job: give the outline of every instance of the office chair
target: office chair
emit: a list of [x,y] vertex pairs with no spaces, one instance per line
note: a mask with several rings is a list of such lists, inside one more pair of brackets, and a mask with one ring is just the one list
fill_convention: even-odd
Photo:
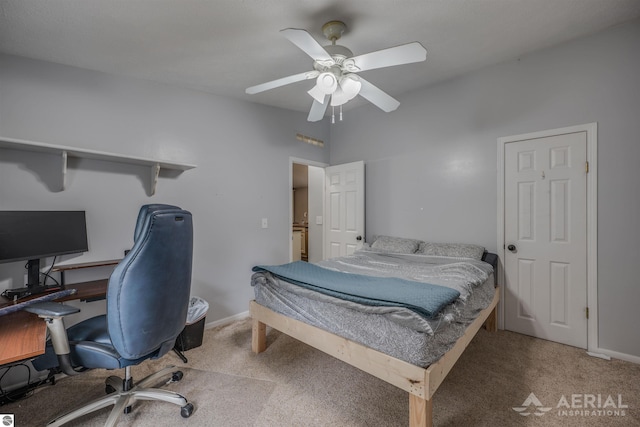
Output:
[[111,369],[125,368],[125,378],[111,376],[105,381],[108,395],[53,420],[48,425],[58,426],[84,415],[108,406],[114,406],[105,425],[113,426],[122,412],[129,412],[133,403],[138,400],[160,400],[181,406],[181,417],[188,418],[195,408],[182,395],[165,390],[145,387],[157,385],[165,376],[177,381],[182,378],[182,373],[172,366],[149,376],[134,385],[130,368],[148,359],[157,359],[173,349],[176,338],[185,327],[190,291],[193,238],[191,212],[179,209],[151,209],[144,205],[138,218],[145,217],[141,225],[136,227],[136,238],[132,248],[112,272],[108,282],[106,314],[88,319],[65,330],[63,316],[79,311],[77,308],[49,302],[29,306],[27,310],[45,319],[51,337],[45,354],[31,361],[37,370],[58,368],[68,375],[77,375],[83,370],[96,368]]
[[136,222],[134,233],[134,244],[138,239],[143,231],[144,224],[149,214],[159,210],[169,210],[173,209],[177,210],[181,210],[181,208],[177,206],[173,205],[161,204],[148,204],[144,205],[140,208]]
[[[149,205],[144,205],[140,208],[134,232],[134,243],[141,234],[143,226],[145,222],[147,216],[151,213],[158,210],[175,209],[182,209],[179,207],[174,205],[160,204],[147,204]],[[173,350],[176,355],[184,362],[182,363],[188,363],[188,360],[182,351],[178,348],[176,340],[176,345],[174,345]]]

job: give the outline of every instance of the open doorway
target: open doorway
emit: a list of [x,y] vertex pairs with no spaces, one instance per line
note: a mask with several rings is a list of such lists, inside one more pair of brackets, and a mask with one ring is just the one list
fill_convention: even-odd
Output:
[[291,261],[298,260],[312,262],[317,262],[323,259],[323,242],[324,183],[324,165],[306,160],[292,158],[290,170],[291,193],[290,202],[290,221],[291,225],[290,238],[290,247]]

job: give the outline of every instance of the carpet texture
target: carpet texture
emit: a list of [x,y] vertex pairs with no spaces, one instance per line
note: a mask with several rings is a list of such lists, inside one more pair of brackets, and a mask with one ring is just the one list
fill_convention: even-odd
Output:
[[[197,407],[190,418],[182,420],[178,406],[152,402],[137,402],[132,413],[120,417],[119,426],[380,426],[408,426],[408,393],[360,371],[274,330],[268,329],[267,350],[258,356],[251,352],[251,321],[243,320],[224,326],[206,330],[202,346],[185,353],[189,360],[185,365],[174,353],[133,368],[134,379],[174,364],[185,373],[182,381],[170,384],[165,387],[183,394]],[[582,350],[505,331],[489,333],[481,329],[434,396],[434,425],[443,426],[640,426],[640,365],[617,360],[607,361],[589,356]],[[16,427],[44,425],[46,421],[104,393],[104,379],[115,372],[95,370],[73,378],[63,378],[53,386],[42,386],[28,398],[0,407],[0,413],[15,414]],[[68,425],[95,426],[103,424],[109,412],[108,408]]]

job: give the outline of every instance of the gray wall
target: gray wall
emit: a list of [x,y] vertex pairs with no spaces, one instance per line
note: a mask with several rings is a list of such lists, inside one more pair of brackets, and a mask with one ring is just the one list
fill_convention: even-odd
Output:
[[[131,248],[133,228],[139,207],[147,203],[167,203],[179,205],[193,213],[195,232],[192,294],[206,298],[210,304],[208,322],[245,312],[253,294],[249,281],[252,266],[259,263],[280,263],[289,261],[289,156],[327,163],[329,144],[321,148],[295,140],[297,132],[328,141],[328,125],[307,123],[305,114],[256,105],[199,92],[10,56],[0,56],[0,136],[192,163],[199,166],[176,177],[161,175],[155,197],[147,196],[148,168],[87,160],[70,162],[67,191],[57,193],[50,183],[57,172],[50,167],[51,156],[0,149],[0,210],[40,209],[81,209],[87,211],[89,252],[80,257],[64,256],[64,262],[82,262],[121,257],[124,249]],[[0,264],[0,284],[1,288],[22,286],[23,263]],[[263,216],[269,219],[268,229],[260,228]]]
[[[306,115],[250,104],[203,93],[8,56],[0,56],[0,135],[4,136],[195,163],[199,167],[176,177],[161,177],[155,197],[146,195],[146,172],[135,167],[92,161],[71,162],[68,191],[56,192],[49,188],[52,171],[48,169],[46,156],[0,150],[0,209],[87,209],[90,252],[72,261],[87,261],[118,257],[129,246],[138,206],[151,202],[177,203],[193,212],[196,226],[193,292],[211,303],[209,322],[245,311],[252,293],[248,283],[252,264],[286,262],[289,258],[289,156],[333,164],[365,159],[367,182],[367,235],[382,233],[441,241],[475,242],[496,250],[496,150],[498,137],[592,122],[599,122],[598,243],[600,347],[640,357],[640,342],[635,328],[640,322],[640,286],[635,267],[640,259],[640,216],[638,119],[640,115],[640,55],[640,22],[631,24],[501,64],[399,98],[403,105],[390,115],[368,106],[349,111],[345,121],[334,125],[306,123]],[[0,286],[21,286],[22,263],[0,265]],[[330,142],[322,149],[295,141],[297,131]],[[260,229],[261,217],[269,218],[269,229]]]
[[497,170],[497,137],[513,135],[598,121],[598,256],[599,344],[602,348],[640,357],[640,340],[638,336],[640,289],[637,266],[640,260],[640,167],[640,49],[640,20],[599,34],[522,57],[516,60],[487,68],[398,98],[402,103],[396,112],[387,114],[369,106],[350,111],[346,120],[333,126],[331,132],[331,165],[363,159],[366,163],[366,234],[388,234],[440,241],[479,243],[491,250],[496,250]]

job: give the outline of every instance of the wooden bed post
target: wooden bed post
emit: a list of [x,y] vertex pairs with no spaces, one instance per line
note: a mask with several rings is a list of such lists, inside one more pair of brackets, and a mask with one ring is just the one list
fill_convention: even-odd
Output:
[[497,326],[498,322],[497,315],[497,306],[496,306],[489,315],[486,320],[484,324],[485,328],[488,332],[497,332]]
[[410,393],[409,396],[409,427],[433,427],[433,418],[432,414],[433,408],[433,402],[432,398],[427,400]]
[[260,353],[266,350],[266,324],[261,322],[254,317],[252,321],[252,351],[255,353]]

